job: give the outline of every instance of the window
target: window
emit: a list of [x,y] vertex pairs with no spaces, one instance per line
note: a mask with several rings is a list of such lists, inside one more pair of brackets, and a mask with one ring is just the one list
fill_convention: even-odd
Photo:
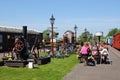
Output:
[[4,42],[3,41],[3,37],[0,33],[0,43]]
[[0,50],[2,50],[2,47],[3,37],[0,33]]

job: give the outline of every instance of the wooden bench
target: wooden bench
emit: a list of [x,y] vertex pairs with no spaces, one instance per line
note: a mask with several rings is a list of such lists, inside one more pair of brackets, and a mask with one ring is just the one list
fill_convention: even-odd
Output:
[[50,62],[51,62],[51,57],[45,56],[43,57],[39,57],[37,60],[37,64],[40,64],[38,65],[42,64],[46,64]]
[[10,67],[25,67],[26,66],[28,62],[25,60],[4,60],[4,65]]

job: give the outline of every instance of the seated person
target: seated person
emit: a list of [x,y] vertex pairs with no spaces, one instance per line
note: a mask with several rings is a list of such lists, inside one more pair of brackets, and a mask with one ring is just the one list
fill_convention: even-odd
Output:
[[103,55],[109,55],[109,53],[107,49],[106,48],[105,46],[102,50],[101,52],[100,50],[100,54]]
[[89,49],[90,51],[88,43],[85,42],[81,49],[81,55],[83,59],[83,61],[85,64],[86,65],[88,59],[89,53]]
[[103,63],[106,62],[106,61],[108,57],[109,53],[106,47],[104,47],[102,51],[100,51],[101,58]]

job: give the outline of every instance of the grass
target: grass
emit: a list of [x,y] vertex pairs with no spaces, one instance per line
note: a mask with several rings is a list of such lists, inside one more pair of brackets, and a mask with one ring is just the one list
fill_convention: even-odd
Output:
[[62,80],[65,75],[70,72],[73,68],[78,62],[77,57],[76,59],[76,54],[72,54],[71,56],[63,59],[59,59],[53,58],[52,59],[50,63],[45,65],[39,65],[37,68],[31,69],[26,68],[28,67],[24,68],[19,68],[5,67],[6,66],[0,67],[0,80]]
[[1,57],[0,59],[0,63],[2,61]]

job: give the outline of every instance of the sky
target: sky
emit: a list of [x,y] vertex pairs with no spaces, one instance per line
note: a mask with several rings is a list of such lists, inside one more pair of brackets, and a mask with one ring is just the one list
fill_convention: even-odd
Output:
[[37,31],[42,32],[47,29],[50,29],[51,25],[50,22],[50,18],[52,14],[55,18],[54,30],[57,32],[59,32],[59,37],[63,37],[62,36],[66,30],[70,30],[74,31],[74,27],[76,24],[78,28],[77,31],[77,36],[81,35],[82,32],[84,32],[85,27],[87,30],[88,31],[94,35],[96,32],[101,31],[102,31],[105,36],[111,29],[116,28],[120,28],[120,0],[0,0],[0,26],[5,26],[10,27],[21,28],[22,30],[22,26],[27,26],[29,30],[30,29]]

